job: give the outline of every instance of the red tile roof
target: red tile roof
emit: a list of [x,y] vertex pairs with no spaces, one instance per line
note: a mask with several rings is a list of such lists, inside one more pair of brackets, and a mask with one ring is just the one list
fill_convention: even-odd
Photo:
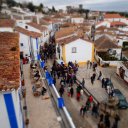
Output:
[[59,39],[58,38],[57,43],[62,45],[64,44],[67,44],[78,39],[79,39],[79,37],[74,35],[75,36],[71,36],[63,39]]
[[63,28],[58,31],[55,33],[55,37],[56,39],[68,36],[74,33],[76,29],[75,27],[65,27],[67,28]]
[[113,41],[108,37],[104,35],[103,36],[96,40],[94,44],[97,50],[100,51],[105,51],[109,49],[116,48],[121,48],[115,44],[117,43],[113,43],[115,42]]
[[40,19],[40,25],[42,25],[47,26],[51,24],[43,19]]
[[86,41],[90,43],[93,43],[88,40],[84,38],[82,38],[76,35],[73,35],[62,39],[60,39],[56,40],[58,44],[61,44],[62,45],[70,43],[78,39],[81,39]]
[[29,22],[31,23],[26,23],[29,25],[43,32],[43,31],[47,30],[47,27],[45,27],[33,22]]
[[121,18],[123,17],[119,14],[115,14],[117,13],[113,14],[105,14],[105,16],[103,17],[108,18]]
[[111,21],[111,25],[112,27],[117,26],[126,26],[128,25],[122,22],[116,21],[112,22]]
[[9,27],[13,28],[15,25],[15,21],[10,19],[0,19],[0,27]]
[[15,31],[25,34],[25,35],[30,36],[34,38],[37,38],[42,36],[42,34],[40,33],[35,32],[26,30],[26,29],[19,27],[15,27]]
[[0,52],[1,50],[0,55],[0,91],[3,90],[5,90],[15,88],[15,89],[19,87],[20,83],[20,58],[19,41],[19,34],[17,33],[1,32],[0,33]]

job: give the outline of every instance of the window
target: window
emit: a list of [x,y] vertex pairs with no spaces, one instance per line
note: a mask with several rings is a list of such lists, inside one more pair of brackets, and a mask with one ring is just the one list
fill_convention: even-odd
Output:
[[72,47],[72,53],[76,53],[77,51],[76,47]]
[[22,46],[23,46],[23,43],[19,44]]

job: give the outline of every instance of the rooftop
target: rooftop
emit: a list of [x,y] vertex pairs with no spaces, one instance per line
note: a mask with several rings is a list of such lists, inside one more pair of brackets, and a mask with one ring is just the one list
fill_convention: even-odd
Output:
[[122,22],[116,21],[112,22],[111,21],[111,25],[112,27],[117,26],[126,26],[128,25]]
[[25,35],[30,36],[34,38],[37,38],[42,36],[42,34],[40,33],[35,32],[26,30],[26,29],[19,27],[15,27],[15,31],[17,31],[24,34]]
[[64,45],[62,44],[67,44],[78,39],[79,39],[79,37],[74,35],[72,36],[70,36],[63,39],[58,39],[57,42],[59,44]]
[[26,23],[29,25],[43,32],[43,31],[47,30],[47,27],[45,27],[33,22],[29,22],[31,23]]
[[62,28],[58,31],[56,32],[55,37],[57,39],[68,36],[74,34],[74,33],[76,29],[75,27],[65,27],[67,28]]
[[1,32],[0,33],[0,61],[1,59],[0,64],[0,91],[3,90],[5,90],[15,88],[15,89],[19,87],[20,83],[20,59],[19,42],[19,34],[17,33]]
[[62,39],[58,39],[57,42],[57,43],[62,45],[70,43],[78,39],[81,39],[91,43],[93,43],[88,40],[82,37],[78,36],[74,34],[75,35],[72,35]]
[[107,13],[109,14],[105,14],[104,18],[121,18],[123,17],[119,14],[113,13],[115,14],[111,14]]
[[117,46],[115,42],[105,35],[103,35],[103,36],[96,40],[95,42],[95,46],[98,51],[105,51],[109,49],[115,48],[119,48],[119,46]]
[[10,19],[0,19],[0,27],[9,27],[13,28],[15,25],[15,21]]

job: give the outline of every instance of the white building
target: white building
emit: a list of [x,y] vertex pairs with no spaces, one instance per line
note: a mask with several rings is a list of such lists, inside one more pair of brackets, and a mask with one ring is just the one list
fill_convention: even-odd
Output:
[[49,30],[46,26],[42,26],[33,22],[29,22],[31,23],[27,23],[28,29],[29,31],[33,31],[37,32],[42,33],[42,43],[48,42],[49,40]]
[[0,32],[13,32],[14,30],[15,25],[15,21],[14,20],[6,19],[0,19]]
[[121,47],[118,46],[115,40],[112,40],[109,36],[105,35],[102,36],[95,41],[95,57],[97,61],[99,64],[100,65],[102,66],[106,63],[110,65],[111,66],[117,66],[118,61],[120,61],[121,55]]
[[[64,63],[66,63],[66,64],[70,61],[74,62],[77,61],[79,65],[81,65],[85,64],[88,60],[93,61],[94,61],[94,47],[93,43],[90,42],[90,41],[80,38],[79,37],[74,35],[74,36],[67,37],[62,39],[58,39],[57,42],[57,50],[58,52],[58,47],[60,47],[60,55],[63,59]],[[58,55],[57,56],[58,58]]]
[[126,18],[124,17],[123,17],[119,14],[105,14],[104,19],[105,20],[112,22],[115,21],[121,21]]
[[128,83],[128,62],[126,61],[127,62],[122,62],[118,63],[117,68],[117,72],[116,72],[122,79]]
[[0,114],[0,127],[3,128],[23,128],[24,126],[22,110],[23,106],[21,106],[20,93],[21,95],[21,89],[20,70],[20,61],[19,42],[19,34],[10,32],[0,32],[0,50],[1,52],[0,57],[1,61],[0,66]]
[[81,23],[84,23],[84,18],[83,17],[75,16],[73,17],[71,17],[71,23],[79,23],[77,24]]
[[20,51],[23,57],[31,57],[29,58],[37,60],[37,53],[38,55],[40,44],[41,46],[42,35],[41,33],[33,32],[34,31],[29,31],[26,29],[24,29],[20,27],[16,27],[15,30],[17,32],[19,32],[20,36],[20,42],[19,40],[20,44]]

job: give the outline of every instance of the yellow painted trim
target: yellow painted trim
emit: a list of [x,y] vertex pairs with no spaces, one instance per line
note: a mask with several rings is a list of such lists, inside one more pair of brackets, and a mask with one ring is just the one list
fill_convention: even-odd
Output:
[[94,54],[95,56],[94,48],[94,44],[92,44],[92,57],[91,61],[94,62]]
[[108,65],[111,67],[118,67],[115,65]]
[[78,62],[78,65],[81,67],[85,66],[87,62]]
[[62,48],[62,56],[64,57],[62,57],[65,64],[66,64],[66,54],[65,45],[63,45]]

